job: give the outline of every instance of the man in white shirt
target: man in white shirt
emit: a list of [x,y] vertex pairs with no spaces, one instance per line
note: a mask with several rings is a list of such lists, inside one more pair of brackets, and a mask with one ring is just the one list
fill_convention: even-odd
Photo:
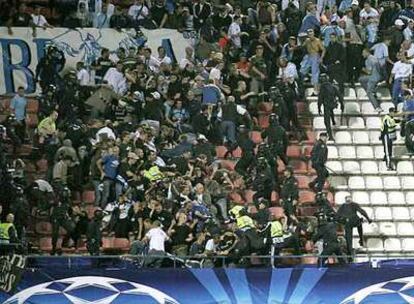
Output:
[[108,121],[105,121],[105,126],[98,130],[96,134],[96,142],[99,142],[103,140],[103,139],[107,139],[116,140],[116,136],[112,128],[112,123],[110,120],[106,120]]
[[195,65],[194,52],[193,48],[191,46],[187,46],[185,49],[186,57],[182,59],[181,60],[179,66],[180,64],[180,69],[185,69],[188,64],[193,65]]
[[280,57],[279,60],[279,71],[278,75],[282,78],[284,82],[286,82],[290,84],[294,83],[298,76],[296,65],[294,63],[290,62],[289,63],[286,57]]
[[49,28],[53,28],[47,21],[45,17],[42,15],[41,14],[41,8],[40,6],[36,6],[34,13],[34,14],[31,15],[34,26],[44,28],[44,29]]
[[408,22],[407,26],[403,31],[403,35],[405,40],[412,40],[413,38],[414,24],[414,20],[410,19]]
[[365,26],[365,28],[367,32],[367,41],[369,46],[372,46],[375,42],[377,38],[378,28],[379,18],[379,14],[377,10],[371,7],[370,3],[368,1],[364,3],[364,7],[360,12],[359,17],[360,15],[360,21],[361,25]]
[[212,68],[209,74],[209,79],[214,81],[214,84],[217,86],[219,86],[221,82],[221,71],[224,67],[224,65],[223,63],[219,63],[216,67]]
[[151,256],[161,256],[165,255],[165,242],[170,240],[169,236],[165,233],[161,227],[161,222],[156,220],[151,224],[151,228],[146,234],[141,243],[148,243],[148,254],[150,257],[146,257],[144,261],[144,267],[154,267],[159,268],[162,264],[163,258],[157,257],[151,257]]
[[394,105],[397,106],[397,104],[403,101],[402,94],[402,86],[403,82],[407,80],[411,83],[412,71],[412,65],[406,58],[404,52],[397,53],[397,59],[399,59],[393,66],[389,80],[390,84],[394,79],[392,90],[392,96]]
[[167,57],[166,51],[164,47],[160,46],[159,48],[158,46],[158,60],[161,66],[162,63],[170,65],[172,62],[171,58],[168,55]]
[[90,75],[88,71],[84,66],[84,63],[82,62],[78,62],[77,65],[77,79],[79,83],[80,86],[86,86],[90,85]]
[[149,11],[143,0],[136,0],[134,4],[129,8],[128,15],[135,20],[141,21],[145,20],[148,16],[149,15]]
[[241,37],[240,39],[241,33],[241,27],[240,29],[241,20],[240,16],[236,16],[235,15],[234,20],[231,24],[228,30],[228,35],[236,48],[241,48]]
[[114,92],[120,95],[124,95],[127,91],[127,82],[123,72],[123,64],[118,62],[115,68],[109,68],[107,72],[104,77],[104,81],[108,81],[109,86],[110,84]]
[[146,67],[146,68],[153,72],[157,73],[158,72],[160,67],[160,63],[158,59],[153,56],[152,57],[152,52],[151,48],[148,47],[144,49],[144,63]]

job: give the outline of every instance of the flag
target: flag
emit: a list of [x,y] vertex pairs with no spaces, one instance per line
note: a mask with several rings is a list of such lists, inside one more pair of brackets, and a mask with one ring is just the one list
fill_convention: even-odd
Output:
[[26,263],[26,259],[23,255],[15,254],[0,256],[0,290],[8,293],[14,291],[19,282],[25,267]]

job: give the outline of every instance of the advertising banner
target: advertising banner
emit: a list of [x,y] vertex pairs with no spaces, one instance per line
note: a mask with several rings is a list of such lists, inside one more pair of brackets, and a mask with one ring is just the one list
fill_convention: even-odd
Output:
[[[114,29],[97,29],[93,28],[83,29],[56,28],[52,29],[38,29],[36,37],[33,37],[31,28],[13,28],[13,35],[9,35],[6,27],[0,27],[0,95],[15,93],[18,86],[26,87],[26,93],[35,93],[40,88],[33,82],[37,64],[44,55],[46,46],[53,45],[64,53],[66,61],[65,68],[75,68],[76,62],[83,61],[88,66],[99,57],[102,48],[107,48],[114,53],[120,46],[127,50],[131,47],[138,47],[146,41],[142,36],[136,35],[135,30],[120,32]],[[169,56],[178,60],[185,58],[185,48],[191,44],[191,38],[174,30],[163,29],[150,31],[143,29],[143,33],[147,40],[147,44],[152,50],[154,55],[157,56],[157,48],[162,45],[166,48]]]
[[245,269],[228,268],[218,269],[143,269],[129,262],[113,264],[86,258],[66,264],[52,258],[45,265],[26,269],[16,291],[12,293],[0,293],[0,303],[10,304],[27,303],[35,304],[82,303],[165,303],[169,304],[184,303],[204,304],[223,303],[245,303],[274,304],[278,303],[303,304],[341,304],[378,303],[385,304],[414,303],[414,266],[395,264],[376,269],[352,266],[323,268],[310,267],[273,269],[269,268]]

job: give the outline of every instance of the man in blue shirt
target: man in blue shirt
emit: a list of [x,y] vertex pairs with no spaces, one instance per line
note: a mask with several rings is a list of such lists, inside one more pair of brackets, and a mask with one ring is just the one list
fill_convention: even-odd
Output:
[[[101,178],[103,186],[102,195],[101,207],[104,208],[109,201],[111,192],[113,192],[115,183],[116,182],[116,178],[118,174],[118,168],[120,164],[119,157],[119,147],[113,147],[109,149],[109,153],[105,155],[97,161],[97,166],[101,174]],[[118,192],[115,196],[115,201],[117,198]]]
[[28,102],[25,96],[24,88],[23,87],[19,87],[17,93],[13,98],[11,101],[10,107],[15,116],[16,122],[16,135],[20,138],[21,142],[23,142],[25,138],[26,125],[25,122],[26,114],[26,110]]

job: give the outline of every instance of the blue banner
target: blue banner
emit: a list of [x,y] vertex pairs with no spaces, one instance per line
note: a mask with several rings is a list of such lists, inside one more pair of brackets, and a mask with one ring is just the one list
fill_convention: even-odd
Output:
[[130,262],[125,261],[114,263],[108,260],[75,259],[69,265],[58,259],[48,259],[46,263],[39,263],[26,270],[16,292],[12,295],[0,292],[0,303],[10,304],[31,303],[29,304],[110,303],[120,304],[129,303],[166,303],[170,304],[183,303],[211,304],[216,303],[248,303],[273,304],[280,303],[303,304],[340,304],[357,304],[378,303],[385,304],[414,303],[414,267],[410,264],[403,264],[399,262],[385,263],[380,268],[372,269],[366,265],[324,268],[307,267],[274,269],[266,268],[237,269],[233,268],[199,269],[143,269]]

